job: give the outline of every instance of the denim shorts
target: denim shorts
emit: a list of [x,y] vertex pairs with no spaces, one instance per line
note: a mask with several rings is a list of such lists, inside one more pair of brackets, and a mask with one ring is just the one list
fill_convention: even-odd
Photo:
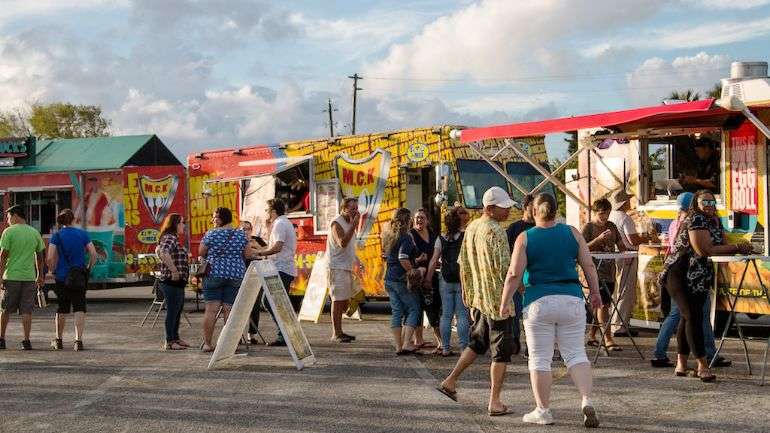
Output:
[[203,297],[206,302],[220,302],[227,305],[233,305],[235,301],[237,294],[241,284],[242,279],[231,279],[216,277],[207,277],[204,282],[203,289]]

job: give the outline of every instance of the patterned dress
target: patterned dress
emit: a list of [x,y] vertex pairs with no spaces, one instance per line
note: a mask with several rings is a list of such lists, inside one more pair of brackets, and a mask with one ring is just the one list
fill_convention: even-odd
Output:
[[658,284],[661,290],[665,290],[667,274],[673,266],[684,266],[686,270],[687,290],[692,293],[706,293],[713,287],[714,275],[714,270],[707,257],[698,256],[690,243],[689,230],[708,230],[713,244],[720,245],[724,243],[724,232],[718,217],[708,218],[699,212],[685,218],[682,222],[674,244],[674,248],[665,260],[663,272],[659,276]]

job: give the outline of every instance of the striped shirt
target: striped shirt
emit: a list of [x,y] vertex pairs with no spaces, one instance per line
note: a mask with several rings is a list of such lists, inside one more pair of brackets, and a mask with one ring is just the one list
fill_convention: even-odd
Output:
[[466,229],[458,260],[459,263],[464,302],[468,307],[476,309],[486,316],[494,320],[504,320],[499,314],[504,283],[510,263],[510,252],[506,234],[498,222],[485,215],[470,223]]

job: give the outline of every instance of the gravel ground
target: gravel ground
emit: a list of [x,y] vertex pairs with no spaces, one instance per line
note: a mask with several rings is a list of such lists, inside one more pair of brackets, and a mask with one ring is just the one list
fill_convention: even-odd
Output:
[[[224,370],[207,371],[208,356],[196,350],[161,352],[163,314],[156,328],[137,326],[150,302],[145,300],[146,287],[90,293],[89,317],[84,352],[71,351],[71,336],[60,353],[48,350],[55,304],[35,313],[31,353],[19,351],[20,323],[14,316],[8,331],[9,350],[0,351],[0,432],[254,432],[473,432],[534,431],[562,432],[583,431],[579,410],[580,400],[563,367],[555,363],[552,407],[557,424],[547,427],[522,424],[521,415],[534,407],[524,358],[517,357],[510,366],[502,399],[515,411],[512,416],[493,418],[486,416],[489,359],[482,356],[459,382],[459,403],[454,403],[433,389],[457,359],[428,356],[395,357],[389,341],[388,314],[366,313],[363,321],[345,321],[346,331],[359,337],[355,343],[343,345],[330,342],[328,317],[320,324],[302,323],[319,362],[297,372],[286,349],[255,346]],[[605,431],[644,432],[770,432],[770,386],[757,386],[764,342],[750,342],[750,350],[756,373],[749,377],[737,342],[726,342],[725,355],[736,362],[733,367],[715,370],[720,380],[715,384],[704,384],[693,378],[675,378],[671,369],[653,369],[630,348],[610,358],[602,357],[595,369],[595,403]],[[183,322],[181,335],[190,342],[198,344],[202,314],[189,312],[192,328]],[[639,340],[648,359],[654,334],[645,332]],[[274,325],[265,319],[261,330],[270,341],[275,334]]]

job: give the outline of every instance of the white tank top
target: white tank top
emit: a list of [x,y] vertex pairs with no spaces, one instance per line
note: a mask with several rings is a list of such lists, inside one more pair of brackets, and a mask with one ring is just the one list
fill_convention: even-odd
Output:
[[[356,240],[355,235],[350,241],[346,247],[344,248],[334,241],[331,225],[327,237],[327,251],[329,263],[329,269],[352,270],[355,257],[355,248]],[[345,220],[344,216],[341,215],[334,219],[332,224],[335,222],[339,224],[345,233],[346,233],[350,230],[351,224]]]

